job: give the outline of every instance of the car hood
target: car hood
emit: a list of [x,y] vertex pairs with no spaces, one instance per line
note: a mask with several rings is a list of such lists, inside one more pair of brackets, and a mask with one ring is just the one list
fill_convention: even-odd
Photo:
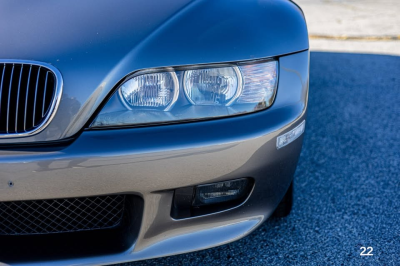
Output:
[[308,49],[307,29],[301,10],[290,1],[197,1],[181,0],[169,1],[135,0],[92,1],[68,0],[53,1],[49,0],[35,1],[2,1],[0,9],[0,59],[12,59],[33,60],[49,63],[59,69],[63,77],[64,85],[61,102],[56,115],[47,128],[37,135],[24,138],[2,139],[0,143],[18,143],[52,141],[68,138],[80,132],[113,88],[117,82],[130,73],[144,68],[244,60],[282,55]]

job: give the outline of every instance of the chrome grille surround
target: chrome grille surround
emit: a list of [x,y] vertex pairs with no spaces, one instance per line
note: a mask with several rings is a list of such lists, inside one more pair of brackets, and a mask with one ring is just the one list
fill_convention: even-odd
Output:
[[107,196],[103,196],[41,200],[0,202],[0,235],[31,235],[61,233],[67,233],[84,231],[113,228],[121,224],[122,219],[125,207],[125,195],[111,195]]
[[[62,76],[58,69],[51,65],[46,63],[28,60],[0,59],[0,139],[3,138],[15,138],[32,136],[39,133],[47,127],[54,117],[60,103],[61,99],[63,84]],[[26,128],[28,115],[33,117],[32,127]],[[33,102],[34,106],[31,109],[32,113],[27,112],[27,101]],[[23,130],[18,125],[18,120],[22,115],[24,119]],[[53,88],[47,88],[48,79],[53,78]],[[31,76],[31,70],[39,68],[42,74],[39,72]],[[12,101],[11,93],[17,94],[16,101]],[[39,82],[39,75],[44,75],[45,81]],[[45,94],[48,89],[52,94],[50,98]],[[35,119],[35,112],[41,112],[41,115],[36,115],[40,119]],[[42,107],[35,105],[42,100]],[[27,96],[32,94],[34,90],[33,100]],[[2,110],[7,110],[6,115],[1,114]],[[39,99],[38,94],[42,95],[43,99]],[[7,75],[9,71],[11,67],[11,75]],[[25,105],[20,103],[25,99]],[[16,109],[10,108],[10,106],[16,106]],[[26,85],[25,89],[21,84]],[[27,75],[27,79],[23,77]],[[50,103],[46,104],[47,100]],[[4,123],[6,128],[4,129]]]

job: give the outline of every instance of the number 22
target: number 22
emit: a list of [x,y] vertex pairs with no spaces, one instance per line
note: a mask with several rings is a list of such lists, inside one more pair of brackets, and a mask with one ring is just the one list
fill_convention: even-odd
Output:
[[[368,248],[363,247],[359,248],[363,251],[360,253],[360,256],[373,256],[372,252],[373,250],[373,248],[371,247],[366,247]],[[365,253],[368,249],[369,251],[366,253]]]

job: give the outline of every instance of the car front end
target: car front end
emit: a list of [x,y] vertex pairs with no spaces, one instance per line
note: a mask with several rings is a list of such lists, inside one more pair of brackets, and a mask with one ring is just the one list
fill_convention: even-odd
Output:
[[68,1],[18,2],[3,3],[0,32],[3,37],[0,46],[1,85],[0,104],[0,261],[5,263],[38,265],[69,264],[105,264],[141,260],[199,250],[231,242],[247,235],[272,215],[291,186],[301,148],[306,121],[309,71],[309,58],[307,29],[301,9],[290,1],[182,1],[172,3],[153,1],[72,2]]

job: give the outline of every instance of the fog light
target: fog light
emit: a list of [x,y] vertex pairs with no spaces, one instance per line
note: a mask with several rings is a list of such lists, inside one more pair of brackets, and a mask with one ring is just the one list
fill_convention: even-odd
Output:
[[195,195],[193,203],[193,206],[199,206],[224,202],[231,201],[239,199],[243,197],[248,193],[249,181],[246,177],[241,179],[239,179],[210,184],[200,185],[195,188]]
[[305,120],[302,122],[296,127],[290,131],[282,135],[277,138],[277,149],[279,149],[289,144],[295,140],[304,132],[305,126]]

